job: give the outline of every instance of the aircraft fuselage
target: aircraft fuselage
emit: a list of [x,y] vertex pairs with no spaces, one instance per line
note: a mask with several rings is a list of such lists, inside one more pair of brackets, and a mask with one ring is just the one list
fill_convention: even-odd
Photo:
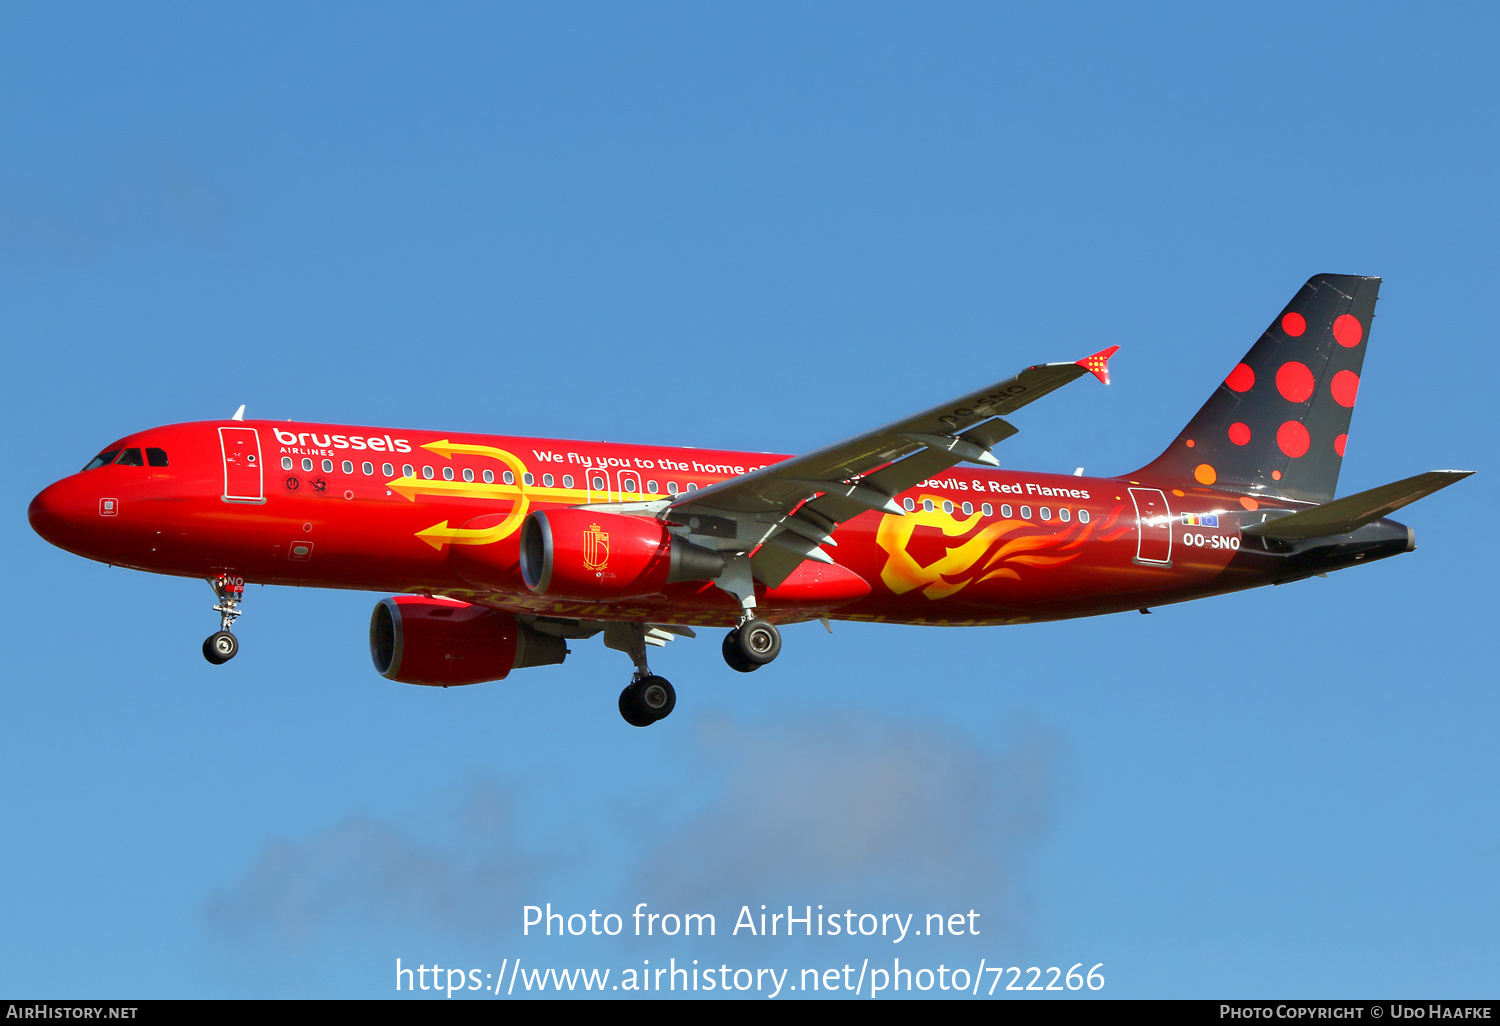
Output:
[[[65,478],[38,494],[29,513],[36,530],[59,547],[101,562],[157,573],[258,583],[448,596],[511,612],[545,617],[734,626],[740,603],[709,581],[667,584],[657,594],[590,601],[533,594],[519,570],[519,528],[528,511],[641,502],[693,491],[789,458],[774,454],[283,422],[223,421],[171,425],[138,432],[104,450],[163,454],[102,465]],[[1296,546],[1241,534],[1272,510],[1305,508],[1301,502],[1164,482],[1030,473],[959,465],[896,496],[904,515],[872,510],[836,527],[831,565],[808,562],[776,589],[757,584],[758,615],[781,624],[815,617],[952,626],[1031,622],[1137,609],[1308,576],[1412,549],[1410,530],[1386,519],[1337,538]]]

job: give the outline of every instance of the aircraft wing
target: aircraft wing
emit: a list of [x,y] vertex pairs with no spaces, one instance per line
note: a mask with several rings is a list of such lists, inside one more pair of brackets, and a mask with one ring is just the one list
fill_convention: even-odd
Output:
[[775,588],[806,559],[834,562],[823,549],[837,525],[871,509],[905,514],[892,497],[961,462],[999,467],[989,448],[1018,431],[1002,417],[1089,372],[1108,384],[1107,362],[1117,346],[1076,362],[1035,365],[1008,379],[854,438],[674,498],[667,516],[675,523],[688,525],[692,542],[722,551],[756,551],[750,562],[754,577]]

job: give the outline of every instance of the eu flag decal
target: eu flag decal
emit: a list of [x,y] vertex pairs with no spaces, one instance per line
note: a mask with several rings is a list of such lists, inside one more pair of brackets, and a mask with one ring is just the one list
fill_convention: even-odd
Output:
[[1219,523],[1217,514],[1202,514],[1182,513],[1181,518],[1183,526],[1218,528]]

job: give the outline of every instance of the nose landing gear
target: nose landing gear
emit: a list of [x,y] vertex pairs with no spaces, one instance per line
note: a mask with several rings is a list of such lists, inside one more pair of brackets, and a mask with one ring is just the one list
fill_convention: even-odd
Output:
[[232,625],[242,612],[238,607],[243,598],[244,584],[242,579],[222,574],[207,581],[215,593],[218,603],[211,608],[221,614],[221,629],[204,641],[202,649],[205,659],[216,666],[222,664],[236,656],[239,647],[237,639],[232,632]]

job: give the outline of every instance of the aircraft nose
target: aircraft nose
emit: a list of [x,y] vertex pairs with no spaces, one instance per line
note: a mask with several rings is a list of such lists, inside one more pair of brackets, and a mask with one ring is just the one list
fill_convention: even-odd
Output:
[[71,535],[75,532],[80,520],[79,497],[71,479],[64,479],[45,488],[32,500],[28,509],[29,522],[38,535],[55,545],[68,548]]

